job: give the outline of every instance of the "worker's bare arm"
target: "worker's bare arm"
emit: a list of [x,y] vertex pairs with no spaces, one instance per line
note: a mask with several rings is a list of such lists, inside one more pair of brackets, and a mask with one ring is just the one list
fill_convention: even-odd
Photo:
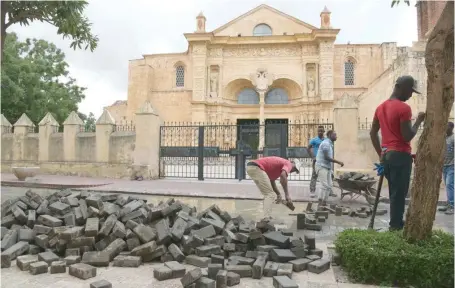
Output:
[[344,163],[335,159],[330,157],[328,154],[328,150],[324,149],[322,149],[325,160],[338,164],[342,166],[344,166]]
[[283,170],[281,173],[280,177],[280,181],[281,185],[282,186],[284,191],[286,201],[287,200],[291,200],[289,195],[288,188],[287,172]]
[[400,128],[403,139],[407,142],[411,141],[415,136],[417,133],[418,129],[424,120],[425,118],[425,113],[420,112],[418,116],[413,126],[411,120],[407,121],[402,121],[400,124]]
[[378,133],[380,129],[380,126],[379,121],[376,117],[373,121],[370,131],[370,138],[373,146],[375,150],[379,157],[381,157],[381,146],[379,137]]

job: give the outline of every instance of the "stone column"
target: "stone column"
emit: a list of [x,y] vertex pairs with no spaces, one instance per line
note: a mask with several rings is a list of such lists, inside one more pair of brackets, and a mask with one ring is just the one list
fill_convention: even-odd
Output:
[[161,121],[158,115],[154,110],[149,101],[146,101],[140,109],[136,113],[136,138],[134,154],[133,172],[133,176],[141,176],[145,179],[155,179],[159,178],[159,168],[160,132]]
[[[260,101],[259,120],[259,125],[260,123],[259,130],[259,147],[261,147],[263,148],[265,144],[265,118],[264,114],[265,96],[265,92],[260,92]],[[263,125],[262,127],[260,126]]]
[[11,133],[12,126],[11,124],[2,113],[0,117],[1,134],[6,134]]
[[307,62],[305,61],[303,61],[303,78],[302,85],[303,89],[302,90],[303,92],[302,99],[308,98],[308,94],[307,79],[307,72],[306,74],[307,66]]
[[58,132],[59,124],[52,115],[49,111],[45,116],[39,123],[39,154],[38,158],[40,162],[49,161],[49,141],[51,134]]
[[317,90],[316,91],[320,93],[321,100],[333,100],[333,73],[334,51],[334,40],[328,40],[326,41],[321,41],[319,45],[320,45],[319,54],[319,65],[316,66],[318,74],[317,79]]
[[21,116],[16,122],[14,125],[13,156],[13,160],[15,161],[19,161],[24,160],[24,142],[26,137],[30,130],[31,129],[35,126],[28,116],[25,113],[21,115]]
[[113,118],[109,112],[105,109],[102,114],[99,118],[96,123],[96,162],[109,162],[110,144],[110,137],[115,127],[115,122]]
[[317,96],[321,97],[321,92],[319,88],[320,87],[319,84],[320,79],[319,68],[319,63],[315,63],[315,75],[316,73],[315,80],[315,96]]
[[76,161],[76,148],[77,134],[81,132],[81,128],[84,124],[83,122],[75,111],[72,111],[63,124],[64,126],[63,140],[64,148],[64,161]]

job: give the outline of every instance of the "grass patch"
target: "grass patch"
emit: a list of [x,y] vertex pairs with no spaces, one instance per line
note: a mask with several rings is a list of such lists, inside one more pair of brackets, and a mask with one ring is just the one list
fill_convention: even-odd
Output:
[[341,264],[348,274],[352,281],[359,283],[404,287],[411,286],[418,288],[446,288],[454,288],[454,235],[439,231],[435,231],[431,239],[410,244],[404,239],[401,232],[378,232],[369,230],[349,229],[340,233],[335,243],[336,250],[341,256]]

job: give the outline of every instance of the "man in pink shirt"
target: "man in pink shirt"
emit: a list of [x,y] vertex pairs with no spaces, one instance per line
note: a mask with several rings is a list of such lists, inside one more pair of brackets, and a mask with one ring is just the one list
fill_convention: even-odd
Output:
[[288,204],[287,207],[293,207],[292,202],[288,191],[287,178],[289,174],[294,172],[299,173],[296,163],[283,158],[273,156],[271,157],[266,157],[251,161],[252,162],[247,163],[247,173],[251,178],[264,196],[264,217],[270,219],[270,216],[274,199],[274,195],[275,193],[277,202],[281,202],[282,198],[278,189],[274,181],[279,178],[285,194],[285,198]]

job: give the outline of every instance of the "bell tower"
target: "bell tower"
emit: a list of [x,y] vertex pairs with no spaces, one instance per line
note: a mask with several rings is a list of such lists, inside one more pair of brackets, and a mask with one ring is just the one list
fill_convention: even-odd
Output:
[[204,33],[206,32],[205,28],[206,24],[206,18],[201,11],[196,18],[197,26],[196,33]]
[[323,29],[331,29],[331,21],[330,17],[331,13],[326,6],[325,6],[323,11],[320,13],[321,23],[320,28]]

